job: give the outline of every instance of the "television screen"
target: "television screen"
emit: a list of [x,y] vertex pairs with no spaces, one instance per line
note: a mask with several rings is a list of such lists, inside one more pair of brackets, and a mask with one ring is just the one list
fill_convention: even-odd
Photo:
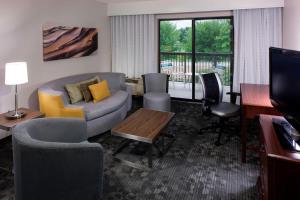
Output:
[[275,108],[277,108],[294,127],[300,132],[300,52],[296,51],[276,48],[270,48],[270,97],[271,101]]
[[272,101],[278,106],[283,109],[294,109],[290,111],[293,111],[300,107],[300,52],[282,49],[274,48],[270,48],[270,96]]

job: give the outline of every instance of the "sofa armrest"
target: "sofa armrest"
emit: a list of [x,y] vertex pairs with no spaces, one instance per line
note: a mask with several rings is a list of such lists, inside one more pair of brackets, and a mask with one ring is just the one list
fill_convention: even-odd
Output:
[[121,86],[121,90],[126,91],[128,94],[127,107],[127,111],[130,111],[132,107],[132,88],[131,86],[126,84],[122,84]]
[[126,91],[131,97],[132,95],[132,87],[131,86],[126,84],[122,84],[121,86],[121,90]]
[[80,118],[84,118],[84,113],[83,108],[79,107],[65,107],[65,105],[62,98],[62,93],[55,91],[50,91],[44,90],[46,91],[40,90],[38,92],[40,111],[44,113],[45,113],[46,117],[63,117]]

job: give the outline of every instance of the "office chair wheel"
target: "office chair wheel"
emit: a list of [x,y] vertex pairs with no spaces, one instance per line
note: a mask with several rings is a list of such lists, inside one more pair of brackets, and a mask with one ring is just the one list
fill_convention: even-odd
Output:
[[203,135],[203,131],[201,129],[198,131],[198,135]]
[[216,141],[215,144],[216,146],[220,146],[221,144],[221,142],[220,141]]

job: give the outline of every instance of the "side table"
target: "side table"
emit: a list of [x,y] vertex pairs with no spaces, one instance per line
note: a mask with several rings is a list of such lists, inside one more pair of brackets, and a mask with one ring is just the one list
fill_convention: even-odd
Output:
[[[37,118],[43,118],[45,115],[42,113],[38,111],[26,108],[19,108],[18,110],[26,112],[26,116],[22,118],[13,120],[10,120],[6,119],[5,114],[5,113],[0,114],[0,129],[7,131],[11,131],[12,128],[20,123],[24,122],[25,121]],[[10,170],[3,167],[0,167],[0,170],[8,171],[9,172]]]

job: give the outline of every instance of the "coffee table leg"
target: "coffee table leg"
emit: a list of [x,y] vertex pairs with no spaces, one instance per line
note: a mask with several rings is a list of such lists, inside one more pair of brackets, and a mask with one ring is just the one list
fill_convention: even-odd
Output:
[[165,144],[164,140],[164,136],[165,137],[163,134],[162,139],[162,152],[165,153],[165,147],[164,142]]
[[120,144],[120,146],[113,152],[113,156],[114,156],[122,151],[125,147],[129,145],[132,141],[127,139],[124,139]]
[[149,144],[148,151],[148,167],[151,168],[153,167],[152,160],[152,144]]

